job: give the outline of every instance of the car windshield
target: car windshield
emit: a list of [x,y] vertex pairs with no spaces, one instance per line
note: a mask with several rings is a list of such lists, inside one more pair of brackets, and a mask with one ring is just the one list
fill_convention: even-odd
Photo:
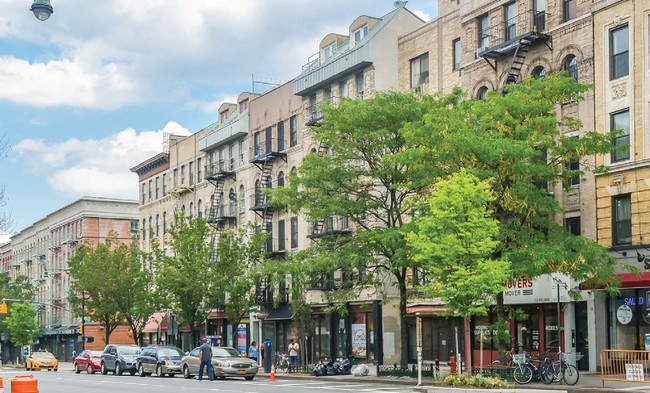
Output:
[[175,348],[160,348],[159,351],[159,355],[163,357],[172,357],[183,356],[183,353],[179,350]]
[[241,355],[234,348],[222,347],[213,347],[213,357],[240,357]]
[[118,353],[122,355],[138,355],[141,353],[141,349],[138,347],[121,347],[118,349]]
[[52,354],[48,352],[35,352],[31,355],[34,357],[43,358],[54,358],[53,354]]
[[89,353],[90,357],[97,357],[97,358],[101,357],[101,356],[103,352],[101,351],[90,351]]

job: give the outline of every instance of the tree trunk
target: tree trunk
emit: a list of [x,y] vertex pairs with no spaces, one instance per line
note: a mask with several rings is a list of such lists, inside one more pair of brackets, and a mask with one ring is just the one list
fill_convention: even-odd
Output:
[[507,360],[506,357],[506,340],[501,339],[503,332],[499,330],[501,329],[500,323],[503,323],[505,326],[505,308],[504,304],[503,291],[496,296],[497,304],[497,320],[498,326],[497,337],[499,338],[498,342],[498,346],[499,356],[502,365],[506,365]]
[[407,294],[405,269],[402,269],[402,274],[397,276],[400,295],[399,309],[400,315],[400,346],[401,350],[400,357],[401,359],[400,364],[402,368],[406,368],[408,365],[408,338],[407,317],[406,313],[407,301]]

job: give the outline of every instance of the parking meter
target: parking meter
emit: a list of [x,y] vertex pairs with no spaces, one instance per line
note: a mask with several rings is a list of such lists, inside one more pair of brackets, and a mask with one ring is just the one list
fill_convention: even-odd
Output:
[[271,373],[273,355],[272,346],[272,342],[270,339],[266,339],[265,341],[264,339],[264,369],[265,373]]

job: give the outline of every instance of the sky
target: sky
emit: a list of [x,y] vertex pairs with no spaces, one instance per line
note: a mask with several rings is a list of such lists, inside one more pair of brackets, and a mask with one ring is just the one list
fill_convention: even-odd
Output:
[[[298,75],[310,56],[318,51],[319,42],[328,33],[347,34],[349,25],[360,15],[381,17],[394,9],[393,0],[137,0],[51,0],[54,12],[48,21],[38,21],[29,10],[32,0],[0,0],[0,136],[8,146],[0,157],[0,185],[5,187],[4,206],[0,204],[0,213],[11,215],[12,225],[8,233],[17,233],[51,213],[85,196],[138,199],[138,178],[129,168],[161,152],[163,132],[188,135],[216,122],[218,107],[224,102],[236,102],[236,97],[243,91],[261,92],[269,86],[252,80],[283,84]],[[410,0],[406,7],[426,22],[437,15],[437,0]]]

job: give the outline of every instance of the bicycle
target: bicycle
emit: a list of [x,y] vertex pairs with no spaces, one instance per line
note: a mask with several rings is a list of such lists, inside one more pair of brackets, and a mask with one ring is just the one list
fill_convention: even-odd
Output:
[[523,356],[515,355],[513,359],[516,365],[513,371],[513,377],[516,382],[520,384],[527,384],[534,378],[540,379],[541,371],[545,365],[544,361],[549,356],[546,354],[539,354],[535,360],[531,354],[524,352]]
[[[506,367],[512,367],[514,366],[513,357],[515,354],[515,348],[511,348],[511,350],[505,353],[506,357]],[[491,364],[492,367],[499,367],[502,365],[500,359],[495,359]]]
[[565,354],[562,352],[558,352],[558,361],[551,359],[547,360],[540,373],[540,379],[546,384],[563,381],[568,385],[575,385],[579,379],[579,373],[576,367],[566,362]]
[[275,365],[276,369],[281,371],[286,374],[289,370],[290,366],[290,362],[289,355],[281,353],[276,353]]

